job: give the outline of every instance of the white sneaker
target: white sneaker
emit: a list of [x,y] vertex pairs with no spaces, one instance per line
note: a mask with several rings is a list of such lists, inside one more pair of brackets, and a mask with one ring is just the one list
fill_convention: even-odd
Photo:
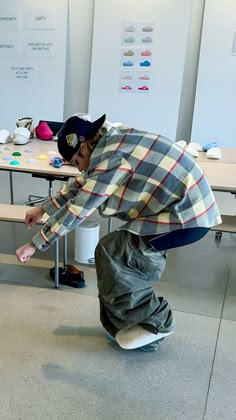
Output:
[[13,133],[14,137],[13,136],[13,141],[15,145],[23,145],[28,143],[29,141],[30,136],[30,132],[27,128],[23,127],[17,127],[14,131]]
[[209,149],[206,153],[206,157],[209,159],[220,159],[222,158],[222,154],[220,148],[216,147],[213,147]]
[[200,155],[199,154],[198,150],[195,149],[188,145],[185,149],[190,155],[196,158]]
[[10,136],[10,132],[8,130],[4,129],[0,130],[0,142],[1,144],[5,144],[10,142],[12,141],[12,137]]
[[188,147],[191,147],[189,148],[199,151],[197,152],[203,151],[202,146],[198,143],[194,142],[190,142],[189,144],[188,142]]
[[185,140],[180,140],[175,143],[177,144],[182,148],[184,149],[186,147],[187,143]]
[[146,330],[138,325],[133,326],[133,327],[121,330],[117,333],[115,338],[117,342],[122,348],[127,350],[139,348],[147,345],[154,342],[162,339],[167,336],[171,334],[175,331],[176,325],[174,320],[169,328],[163,328],[158,334],[154,334]]
[[115,122],[113,123],[107,120],[106,120],[103,125],[104,129],[105,127],[107,131],[109,131],[113,128],[117,128],[122,126],[122,123],[120,122]]

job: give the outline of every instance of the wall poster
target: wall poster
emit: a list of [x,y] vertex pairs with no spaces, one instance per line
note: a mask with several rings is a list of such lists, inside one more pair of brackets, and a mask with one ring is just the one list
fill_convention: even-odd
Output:
[[130,22],[123,22],[121,45],[121,61],[120,65],[119,88],[120,92],[126,92],[145,93],[150,92],[152,70],[153,58],[153,48],[155,25],[155,21],[136,21]]

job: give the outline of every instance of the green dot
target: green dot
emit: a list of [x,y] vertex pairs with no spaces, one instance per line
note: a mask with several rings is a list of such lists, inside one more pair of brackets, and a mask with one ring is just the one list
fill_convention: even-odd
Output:
[[19,152],[14,152],[13,151],[12,156],[21,156],[21,153]]

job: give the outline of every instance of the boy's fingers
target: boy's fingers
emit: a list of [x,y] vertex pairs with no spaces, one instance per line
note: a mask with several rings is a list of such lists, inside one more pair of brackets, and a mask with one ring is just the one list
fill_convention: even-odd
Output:
[[35,223],[35,222],[34,218],[30,217],[26,218],[28,217],[25,218],[25,223],[28,227],[32,227]]

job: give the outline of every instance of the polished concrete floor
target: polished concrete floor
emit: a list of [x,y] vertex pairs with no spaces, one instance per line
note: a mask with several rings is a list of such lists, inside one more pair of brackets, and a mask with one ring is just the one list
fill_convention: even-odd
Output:
[[[156,288],[157,295],[166,297],[172,306],[177,324],[176,332],[162,342],[157,353],[146,353],[139,350],[124,351],[115,343],[109,341],[99,321],[95,266],[80,265],[74,261],[74,233],[69,234],[68,260],[85,272],[86,287],[81,290],[63,286],[57,291],[49,277],[49,270],[53,265],[54,252],[53,248],[46,253],[36,253],[30,264],[23,266],[18,264],[14,255],[15,248],[29,240],[32,233],[22,225],[1,222],[0,226],[1,232],[0,267],[0,374],[0,420],[110,420],[114,419],[125,420],[236,420],[236,261],[235,256],[236,236],[225,234],[219,242],[212,231],[201,241],[188,247],[169,252],[167,266],[160,284]],[[25,198],[23,191],[16,187],[16,203]],[[95,219],[101,223],[101,236],[106,232],[107,224],[96,215]],[[3,193],[3,201],[8,199]],[[40,191],[40,184],[35,190]]]

